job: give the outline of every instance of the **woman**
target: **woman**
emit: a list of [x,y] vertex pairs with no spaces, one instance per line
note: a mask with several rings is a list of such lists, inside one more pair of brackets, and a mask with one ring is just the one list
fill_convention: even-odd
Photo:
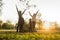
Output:
[[32,24],[33,30],[35,30],[36,18],[36,16],[39,10],[37,12],[32,15],[31,15],[30,11],[29,13],[32,18],[31,20]]

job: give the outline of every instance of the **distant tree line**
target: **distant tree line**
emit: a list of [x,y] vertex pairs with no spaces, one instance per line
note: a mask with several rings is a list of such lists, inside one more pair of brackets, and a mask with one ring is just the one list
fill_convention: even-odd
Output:
[[4,21],[0,20],[0,29],[14,29],[14,26],[9,20],[4,23],[2,22]]

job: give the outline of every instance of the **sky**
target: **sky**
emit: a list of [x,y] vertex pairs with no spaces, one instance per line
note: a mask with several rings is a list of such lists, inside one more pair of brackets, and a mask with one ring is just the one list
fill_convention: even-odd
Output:
[[[60,0],[30,0],[29,4],[32,5],[32,4],[36,4],[38,6],[35,8],[32,7],[28,10],[27,10],[23,16],[26,21],[26,19],[29,20],[27,19],[32,18],[30,17],[28,12],[30,11],[33,16],[33,12],[34,13],[39,9],[40,14],[41,12],[41,19],[44,21],[53,22],[57,21],[55,22],[60,23]],[[6,20],[10,20],[13,24],[14,23],[18,21],[18,16],[16,8],[16,4],[18,8],[18,10],[20,10],[24,11],[22,10],[26,8],[26,4],[25,6],[24,4],[19,2],[19,0],[3,0],[4,6],[3,4],[2,11],[2,15],[0,16],[0,20],[1,18],[5,23]],[[39,18],[40,18],[40,17],[39,16]]]

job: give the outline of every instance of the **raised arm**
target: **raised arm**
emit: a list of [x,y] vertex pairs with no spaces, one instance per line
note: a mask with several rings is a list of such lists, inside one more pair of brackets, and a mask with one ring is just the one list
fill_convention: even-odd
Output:
[[18,13],[18,15],[20,15],[19,11],[17,11]]
[[19,16],[20,15],[18,9],[16,5],[16,9]]
[[23,13],[27,10],[25,9],[22,14],[25,14]]
[[32,17],[31,13],[29,11],[30,16]]
[[37,15],[39,10],[36,12],[36,16]]
[[41,12],[40,15],[41,17]]

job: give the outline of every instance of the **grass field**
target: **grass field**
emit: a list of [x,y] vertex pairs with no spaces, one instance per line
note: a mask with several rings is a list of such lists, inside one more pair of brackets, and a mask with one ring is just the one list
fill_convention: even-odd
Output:
[[58,32],[52,33],[48,32],[50,33],[46,32],[48,33],[44,32],[46,33],[42,32],[44,33],[35,32],[31,33],[32,32],[23,33],[19,33],[12,31],[0,31],[0,40],[60,40],[60,33]]

